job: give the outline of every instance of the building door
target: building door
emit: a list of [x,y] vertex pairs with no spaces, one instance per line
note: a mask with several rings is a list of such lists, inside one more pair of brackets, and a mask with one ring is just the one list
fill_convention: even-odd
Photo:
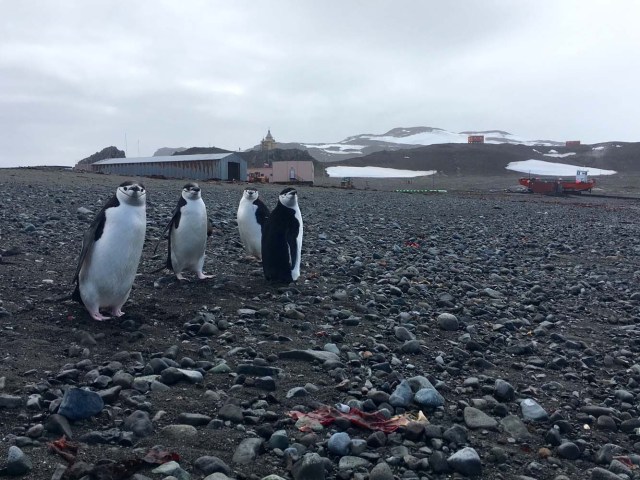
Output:
[[291,167],[290,169],[289,176],[290,180],[296,180],[296,172],[294,167]]
[[231,180],[239,181],[240,179],[240,163],[238,162],[228,162],[228,179],[226,180],[233,181]]

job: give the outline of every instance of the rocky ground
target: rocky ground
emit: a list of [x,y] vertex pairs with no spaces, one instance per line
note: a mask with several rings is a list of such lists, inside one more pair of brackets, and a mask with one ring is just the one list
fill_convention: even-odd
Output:
[[[0,185],[0,474],[46,479],[355,479],[364,480],[478,478],[507,479],[640,479],[640,202],[597,198],[555,198],[509,193],[491,193],[487,185],[473,193],[425,195],[366,190],[301,187],[300,204],[305,224],[302,275],[298,283],[281,289],[264,284],[259,263],[245,259],[238,241],[235,213],[244,185],[206,183],[201,186],[215,231],[209,243],[205,272],[216,275],[209,281],[178,284],[167,272],[149,273],[162,265],[165,243],[154,257],[153,248],[177,200],[183,181],[145,179],[149,194],[147,240],[134,289],[121,319],[95,323],[79,304],[59,299],[69,293],[85,227],[122,179],[118,177],[38,170],[1,170]],[[262,198],[273,207],[279,187],[263,186]]]

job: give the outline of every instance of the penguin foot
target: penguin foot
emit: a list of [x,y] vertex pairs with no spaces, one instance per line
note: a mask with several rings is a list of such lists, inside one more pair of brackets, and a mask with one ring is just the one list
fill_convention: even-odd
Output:
[[112,315],[116,317],[120,317],[124,315],[126,313],[122,311],[121,312],[120,308],[117,308],[111,311]]
[[197,275],[200,280],[204,280],[207,279],[212,278],[215,276],[213,275],[207,275],[202,272],[197,272]]
[[179,281],[184,282],[188,282],[189,280],[184,277],[181,273],[177,273],[179,274],[176,274],[176,277]]
[[98,311],[94,311],[96,312],[89,312],[91,317],[95,320],[98,321],[103,321],[108,320],[112,317],[104,316]]

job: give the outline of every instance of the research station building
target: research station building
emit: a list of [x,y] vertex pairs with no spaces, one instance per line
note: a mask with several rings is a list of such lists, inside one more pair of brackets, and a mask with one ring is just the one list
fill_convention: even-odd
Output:
[[217,153],[210,154],[162,156],[131,158],[115,158],[107,159],[96,162],[91,165],[91,170],[95,172],[132,176],[144,176],[201,180],[245,181],[247,177],[247,165],[246,160],[236,153]]

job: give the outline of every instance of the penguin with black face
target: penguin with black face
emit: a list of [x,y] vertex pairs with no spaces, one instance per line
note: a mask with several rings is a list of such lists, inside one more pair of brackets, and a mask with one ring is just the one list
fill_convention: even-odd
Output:
[[146,230],[146,188],[140,183],[128,181],[118,186],[116,191],[99,212],[84,235],[82,247],[74,279],[76,286],[71,298],[83,303],[92,318],[99,321],[111,318],[100,313],[100,309],[108,309],[113,316],[118,317],[124,315],[122,308],[129,296],[136,274],[142,253]]
[[293,188],[287,187],[279,194],[278,203],[266,221],[262,234],[262,259],[264,276],[267,281],[277,283],[290,283],[297,280],[300,275],[301,256],[303,236],[303,223],[298,201],[297,191]]

